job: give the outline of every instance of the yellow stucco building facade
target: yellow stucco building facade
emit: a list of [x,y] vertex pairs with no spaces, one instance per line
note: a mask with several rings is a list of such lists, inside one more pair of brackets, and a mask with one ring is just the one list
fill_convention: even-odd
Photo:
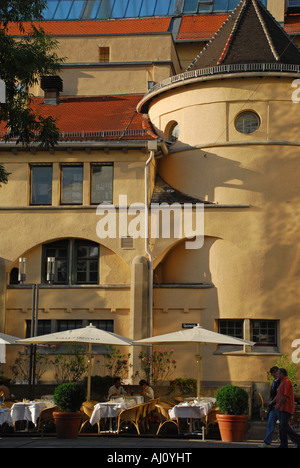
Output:
[[[38,320],[40,334],[92,324],[134,339],[176,331],[198,323],[205,328],[256,342],[255,346],[228,347],[207,345],[202,347],[202,383],[216,386],[225,382],[256,384],[266,381],[266,372],[281,355],[295,356],[295,340],[299,339],[299,306],[298,223],[299,138],[297,93],[300,63],[300,53],[280,27],[286,20],[285,2],[269,1],[267,6],[279,24],[257,0],[241,1],[232,14],[227,12],[224,24],[212,40],[179,40],[164,18],[152,18],[151,28],[145,19],[115,21],[115,30],[99,34],[89,30],[93,22],[81,25],[83,31],[56,31],[51,23],[45,23],[60,45],[59,54],[66,57],[60,75],[64,88],[55,104],[43,104],[47,89],[37,87],[33,90],[39,107],[60,118],[61,139],[54,151],[41,151],[38,147],[18,148],[13,141],[0,145],[0,161],[11,174],[8,184],[0,188],[1,241],[0,246],[0,331],[20,337],[28,336],[32,313],[32,284],[39,284]],[[199,234],[203,235],[201,248],[187,247],[187,235],[154,237],[148,211],[152,203],[175,203],[182,220],[184,204],[191,204],[196,222],[196,205],[201,204],[204,214],[204,225],[199,226]],[[173,345],[177,368],[172,377],[195,378],[195,346]],[[116,236],[98,236],[106,218],[110,212],[116,218]],[[46,259],[49,255],[57,260],[54,285],[46,282]],[[19,285],[17,278],[20,257],[26,258],[26,281]],[[138,347],[129,350],[134,371],[139,369]],[[6,370],[8,374],[15,350],[8,349]],[[103,372],[100,356],[94,364],[94,374]],[[146,218],[143,235],[136,236]],[[108,55],[104,61],[99,61],[99,53]],[[190,15],[191,23],[202,15]],[[105,212],[96,207],[105,202]],[[145,32],[137,31],[137,22]]]

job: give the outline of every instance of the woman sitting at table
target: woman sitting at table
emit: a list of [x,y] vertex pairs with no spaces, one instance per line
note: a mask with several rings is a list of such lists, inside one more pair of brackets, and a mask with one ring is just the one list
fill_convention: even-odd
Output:
[[145,401],[154,399],[154,392],[152,388],[149,385],[146,380],[141,380],[139,383],[139,384],[142,388],[141,392],[139,393],[144,396],[145,400]]
[[124,389],[121,385],[121,379],[118,377],[117,376],[114,380],[114,385],[109,388],[108,395],[108,399],[109,399],[113,396],[117,396],[126,395],[126,391]]

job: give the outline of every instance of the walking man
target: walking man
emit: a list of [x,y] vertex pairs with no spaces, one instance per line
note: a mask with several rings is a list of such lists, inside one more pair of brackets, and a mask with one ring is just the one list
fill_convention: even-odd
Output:
[[278,388],[280,384],[280,381],[278,377],[278,373],[279,369],[277,366],[274,366],[270,369],[270,373],[274,379],[270,389],[270,399],[268,403],[268,417],[267,430],[265,438],[263,443],[258,448],[270,448],[272,443],[274,430],[278,417],[277,412],[275,408],[277,393]]
[[279,448],[288,448],[288,437],[296,444],[297,448],[300,448],[300,435],[293,430],[289,424],[289,421],[295,410],[295,402],[293,388],[291,381],[288,378],[286,369],[280,368],[278,372],[278,377],[280,381],[280,385],[277,392],[276,405],[276,410],[278,415],[279,423],[279,428],[280,444]]

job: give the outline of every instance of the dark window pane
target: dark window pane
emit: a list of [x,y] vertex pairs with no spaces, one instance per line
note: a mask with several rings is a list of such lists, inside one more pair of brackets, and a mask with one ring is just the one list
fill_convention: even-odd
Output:
[[62,183],[61,204],[82,204],[82,192],[83,174],[83,170],[82,166],[62,166]]
[[[37,332],[37,336],[43,335],[51,333],[51,320],[38,320]],[[27,338],[31,337],[31,320],[26,320],[26,338]]]
[[31,204],[36,205],[48,205],[52,203],[52,166],[31,166]]
[[44,254],[43,275],[44,281],[46,281],[47,261],[47,257],[55,257],[55,273],[54,284],[68,284],[68,250],[69,240],[60,241],[49,244],[44,245]]
[[220,320],[219,323],[219,333],[235,337],[236,338],[243,338],[243,320]]
[[83,324],[82,325],[82,320],[58,320],[57,325],[58,332],[59,331],[63,331],[75,329],[82,328]]
[[257,320],[251,322],[251,339],[256,343],[260,345],[268,345],[277,346],[277,340],[276,336],[277,336],[276,321],[255,321]]
[[97,244],[89,243],[78,242],[76,245],[76,256],[77,258],[76,263],[75,280],[77,284],[98,284],[99,256],[99,247]]
[[112,320],[94,320],[92,323],[96,328],[110,332],[114,332],[114,321]]
[[113,201],[113,165],[103,165],[93,164],[91,168],[91,204],[97,204],[105,202],[112,203]]

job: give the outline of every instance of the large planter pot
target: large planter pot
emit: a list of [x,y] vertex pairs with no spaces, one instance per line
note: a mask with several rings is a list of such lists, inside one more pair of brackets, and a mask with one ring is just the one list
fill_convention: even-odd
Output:
[[222,440],[226,442],[239,442],[243,441],[245,432],[247,427],[248,419],[248,415],[233,415],[217,414],[217,419]]
[[56,434],[58,438],[63,438],[72,439],[77,437],[79,431],[80,425],[82,418],[82,412],[53,412],[53,415],[56,427]]

